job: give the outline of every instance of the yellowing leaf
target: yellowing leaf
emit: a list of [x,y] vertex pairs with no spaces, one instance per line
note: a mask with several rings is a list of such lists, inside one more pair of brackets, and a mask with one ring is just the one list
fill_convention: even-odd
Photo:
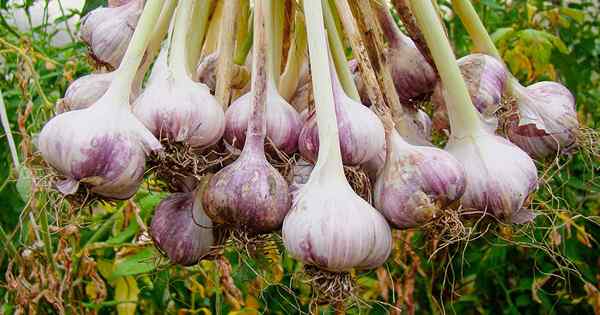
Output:
[[115,301],[120,302],[117,306],[117,313],[120,315],[134,315],[136,308],[138,299],[138,295],[140,291],[137,285],[135,278],[131,276],[124,277],[120,277],[115,280]]

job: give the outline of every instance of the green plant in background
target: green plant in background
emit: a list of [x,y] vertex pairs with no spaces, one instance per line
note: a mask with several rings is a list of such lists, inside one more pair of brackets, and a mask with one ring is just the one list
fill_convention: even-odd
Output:
[[[33,150],[36,134],[53,113],[54,105],[72,80],[91,71],[84,46],[78,42],[61,48],[53,47],[42,27],[20,33],[2,18],[0,29],[0,85],[23,167],[15,169],[5,137],[0,142],[0,235],[0,296],[3,312],[9,314],[27,305],[41,313],[112,313],[245,314],[268,313],[284,314],[308,312],[311,301],[310,287],[299,274],[302,266],[286,255],[277,239],[271,239],[272,246],[253,258],[243,251],[229,249],[224,253],[232,266],[221,260],[204,262],[189,268],[173,267],[153,247],[146,228],[156,205],[164,195],[149,183],[130,201],[97,204],[91,209],[82,212],[70,207],[40,179],[41,171],[29,166],[38,157]],[[395,246],[392,256],[384,267],[358,275],[360,302],[349,313],[385,314],[390,312],[476,314],[600,314],[600,267],[598,259],[600,184],[595,175],[600,163],[589,151],[558,159],[542,178],[542,188],[531,203],[541,214],[533,225],[516,228],[481,221],[470,225],[448,224],[453,230],[426,229],[422,231],[395,232]],[[600,6],[595,0],[569,1],[482,0],[473,2],[511,71],[524,83],[546,80],[557,80],[565,83],[576,96],[580,121],[591,128],[598,128],[600,96]],[[472,47],[468,35],[459,20],[450,13],[448,1],[438,1],[458,57],[467,54]],[[84,11],[100,5],[103,1],[87,1]],[[0,1],[2,17],[9,8],[6,1]],[[321,313],[333,313],[326,306],[317,308]]]

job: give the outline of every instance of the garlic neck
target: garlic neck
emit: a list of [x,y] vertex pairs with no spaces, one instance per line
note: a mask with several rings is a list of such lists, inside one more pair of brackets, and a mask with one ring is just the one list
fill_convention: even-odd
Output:
[[398,27],[385,2],[372,1],[372,6],[374,9],[376,14],[382,30],[388,42],[391,47],[403,46],[402,45],[406,39],[406,35],[402,34]]
[[176,13],[169,50],[168,63],[173,75],[177,78],[189,77],[189,74],[187,66],[187,47],[189,31],[188,33],[193,10],[193,0],[181,0],[177,8]]

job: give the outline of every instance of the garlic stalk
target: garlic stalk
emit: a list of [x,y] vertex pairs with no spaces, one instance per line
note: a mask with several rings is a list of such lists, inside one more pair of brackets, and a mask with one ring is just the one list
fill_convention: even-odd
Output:
[[[556,82],[540,82],[526,88],[521,85],[515,77],[511,76],[506,87],[506,93],[515,100],[515,108],[511,110],[516,111],[508,120],[506,133],[510,140],[516,144],[534,158],[542,159],[548,156],[552,157],[559,153],[568,153],[576,144],[576,140],[579,129],[579,125],[574,98],[567,88]],[[499,53],[472,5],[469,0],[453,0],[452,3],[456,13],[461,19],[474,43],[477,50],[490,55],[502,61],[502,57]]]
[[255,32],[254,37],[252,86],[250,94],[252,98],[251,107],[244,147],[240,156],[235,162],[227,166],[211,177],[207,189],[203,195],[203,202],[206,208],[207,215],[216,223],[231,228],[240,230],[250,235],[269,233],[277,230],[281,227],[283,220],[291,205],[290,195],[287,183],[283,177],[266,159],[264,146],[267,130],[266,113],[269,89],[269,83],[267,71],[267,35],[265,31],[265,26],[268,22],[266,18],[272,7],[272,2],[277,0],[264,0],[255,2],[254,23]]
[[462,77],[453,52],[431,1],[411,0],[413,11],[430,49],[441,78],[452,132],[445,149],[462,163],[465,169],[467,186],[461,201],[464,209],[474,209],[484,212],[490,212],[498,218],[507,222],[523,223],[533,219],[530,210],[525,209],[528,197],[537,187],[537,170],[531,158],[519,148],[504,139],[489,132],[485,129],[474,106]]
[[[97,101],[106,91],[115,76],[115,71],[104,73],[92,73],[81,77],[72,82],[67,89],[63,98],[56,103],[56,112],[61,113],[65,111],[87,108]],[[131,102],[135,101],[141,92],[143,80],[145,75],[157,54],[160,49],[160,46],[167,32],[169,23],[176,5],[177,0],[166,0],[161,12],[161,14],[157,22],[141,65],[138,70],[132,88]]]
[[[508,77],[508,73],[502,62],[488,55],[475,53],[461,58],[457,61],[463,78],[467,86],[472,102],[481,115],[481,119],[490,132],[495,132],[498,126],[498,120],[497,116],[498,112],[501,108],[502,95],[505,88]],[[438,83],[431,98],[435,108],[433,119],[433,123],[436,130],[449,129],[446,106],[444,102],[443,89],[442,84]]]
[[[304,23],[304,17],[300,10],[296,7],[295,15],[293,39],[289,51],[285,69],[280,79],[279,86],[279,90],[283,98],[290,101],[297,90],[299,86],[298,84],[301,76],[303,67],[307,62],[307,48],[306,33]],[[305,108],[295,108],[300,112]]]
[[205,84],[192,81],[188,68],[187,45],[194,0],[181,0],[178,5],[173,24],[169,45],[164,47],[155,64],[145,90],[138,98],[134,104],[134,113],[155,136],[173,143],[184,143],[192,147],[205,148],[214,144],[221,139],[224,129],[224,112]]
[[65,194],[74,194],[81,183],[89,187],[92,192],[104,197],[118,199],[127,199],[135,193],[143,178],[146,153],[150,150],[156,151],[161,149],[160,143],[132,114],[129,107],[130,89],[138,67],[142,60],[154,23],[159,16],[164,1],[150,1],[145,7],[125,55],[106,93],[94,104],[88,108],[59,114],[46,123],[39,135],[39,148],[45,160],[60,173],[65,179],[57,184],[59,190]]
[[199,63],[200,56],[202,52],[202,48],[209,24],[210,15],[214,10],[214,0],[199,0],[195,2],[192,20],[194,33],[190,37],[188,47],[189,47],[188,60],[190,69],[195,69]]
[[225,11],[220,25],[219,46],[219,55],[217,69],[217,82],[215,96],[220,104],[226,109],[230,103],[231,91],[231,81],[233,73],[233,58],[235,39],[231,34],[235,33],[236,21],[239,0],[225,0],[224,9]]
[[210,218],[206,215],[201,200],[203,191],[199,190],[188,192],[171,194],[161,201],[156,207],[155,211],[150,227],[150,234],[156,246],[166,253],[169,258],[173,263],[188,266],[196,264],[203,258],[210,254],[216,242],[215,229]]
[[127,48],[141,13],[144,4],[144,0],[133,0],[120,6],[114,7],[103,7],[95,9],[82,18],[79,36],[89,47],[91,57],[101,65],[105,65],[112,69],[117,68],[123,57]]
[[[294,153],[297,149],[298,134],[301,128],[301,121],[298,112],[278,93],[278,84],[280,61],[281,57],[277,57],[279,53],[275,50],[282,46],[274,42],[278,39],[277,30],[282,25],[275,25],[278,19],[273,18],[269,14],[269,20],[267,24],[268,42],[268,53],[267,68],[268,72],[267,93],[266,118],[267,124],[267,136],[276,148],[288,154]],[[240,149],[245,141],[246,131],[250,117],[252,92],[243,95],[231,104],[226,113],[226,128],[224,136],[225,140],[230,144]]]
[[307,182],[296,194],[292,208],[285,219],[282,231],[284,243],[291,256],[296,258],[309,265],[313,265],[321,269],[334,272],[347,272],[354,268],[367,269],[376,267],[384,263],[390,253],[392,241],[390,228],[381,214],[355,193],[345,178],[342,162],[331,79],[326,70],[330,68],[326,51],[322,47],[327,47],[324,29],[321,1],[304,1],[304,10],[306,18],[310,60],[313,77],[313,85],[320,142],[317,162]]
[[[346,95],[339,80],[332,61],[332,66],[330,70],[335,107],[336,117],[342,160],[344,165],[353,166],[359,165],[368,161],[376,156],[384,147],[385,138],[383,125],[377,116],[368,108]],[[319,147],[319,135],[315,113],[311,113],[304,124],[299,136],[298,143],[299,150],[302,156],[307,160],[312,162],[316,161]]]

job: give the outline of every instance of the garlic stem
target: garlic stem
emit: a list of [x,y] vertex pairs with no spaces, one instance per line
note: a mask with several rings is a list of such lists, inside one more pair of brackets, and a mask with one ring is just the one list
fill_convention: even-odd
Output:
[[329,45],[340,81],[344,90],[349,97],[358,102],[360,102],[360,96],[350,70],[348,66],[342,39],[336,25],[335,19],[331,5],[328,0],[322,0],[323,2],[325,22],[329,41]]
[[[243,65],[246,61],[247,56],[252,46],[253,36],[253,13],[254,12],[250,11],[247,23],[248,24],[246,28],[247,30],[245,36],[242,40],[236,42],[236,49],[234,59],[234,63],[238,65]],[[244,27],[239,26],[243,29]]]
[[211,9],[213,6],[214,0],[197,0],[197,1],[194,7],[194,11],[192,21],[193,28],[193,33],[189,43],[189,51],[188,55],[189,59],[188,61],[190,69],[195,69],[199,60],[202,48],[207,31]]
[[422,31],[431,52],[440,76],[443,86],[448,107],[449,119],[453,136],[459,138],[474,135],[480,131],[483,127],[472,101],[460,71],[454,54],[440,22],[439,18],[431,1],[415,0],[411,0],[413,12]]
[[302,67],[306,61],[307,53],[307,45],[306,32],[304,18],[300,10],[296,9],[295,18],[294,33],[284,72],[281,76],[279,84],[279,90],[282,97],[289,101],[292,97],[298,87]]
[[[407,31],[409,35],[415,44],[417,48],[421,53],[433,69],[437,71],[429,49],[426,44],[422,33],[419,29],[408,2],[408,0],[392,0],[393,3],[399,16]],[[397,27],[389,11],[386,6],[387,15],[391,21],[394,25],[397,32],[400,32]],[[438,5],[435,2],[434,5]]]
[[271,0],[269,14],[265,16],[272,16],[270,29],[266,28],[270,34],[268,42],[270,46],[270,50],[272,55],[272,77],[273,82],[278,85],[280,76],[282,61],[283,37],[284,28],[285,4],[285,0]]
[[221,18],[222,18],[224,2],[222,1],[216,1],[216,6],[213,12],[209,23],[200,58],[206,57],[214,52],[217,48],[220,23]]
[[233,65],[234,38],[231,34],[235,33],[236,21],[239,0],[225,0],[224,9],[224,14],[221,23],[219,41],[219,53],[217,69],[217,75],[216,98],[225,110],[229,105],[231,93],[231,84]]
[[251,89],[252,93],[251,111],[246,133],[246,138],[242,154],[262,154],[264,157],[264,142],[266,135],[266,119],[265,114],[267,97],[268,71],[265,66],[268,62],[267,58],[269,48],[267,42],[268,31],[266,32],[269,22],[267,18],[271,12],[270,0],[264,1],[255,1],[254,24],[255,33],[253,38],[252,83]]
[[116,72],[115,78],[111,83],[107,91],[103,97],[114,99],[122,100],[122,102],[105,102],[114,104],[121,103],[129,104],[129,99],[131,92],[131,87],[138,68],[142,60],[149,40],[153,31],[155,23],[159,16],[164,0],[148,1],[144,8],[133,35],[130,41],[126,52]]
[[193,10],[193,0],[180,0],[176,12],[173,28],[173,32],[169,49],[168,62],[169,67],[175,77],[179,78],[189,76],[187,53],[187,48],[190,24]]
[[323,18],[322,1],[305,0],[304,3],[304,9],[306,20],[310,62],[312,74],[312,83],[314,94],[316,112],[319,138],[319,152],[316,164],[309,180],[309,183],[313,178],[312,174],[322,174],[323,179],[333,180],[338,179],[345,179],[340,148],[335,107],[332,89],[331,77],[329,74],[329,62],[327,51],[322,48],[327,47]]
[[18,171],[20,164],[18,155],[16,147],[12,133],[6,110],[6,108],[1,89],[0,91],[0,118],[2,126],[5,132],[11,155],[16,173]]
[[474,43],[477,51],[486,54],[490,55],[502,61],[502,58],[494,44],[490,36],[472,4],[469,0],[452,0],[452,4],[455,12],[459,17]]

